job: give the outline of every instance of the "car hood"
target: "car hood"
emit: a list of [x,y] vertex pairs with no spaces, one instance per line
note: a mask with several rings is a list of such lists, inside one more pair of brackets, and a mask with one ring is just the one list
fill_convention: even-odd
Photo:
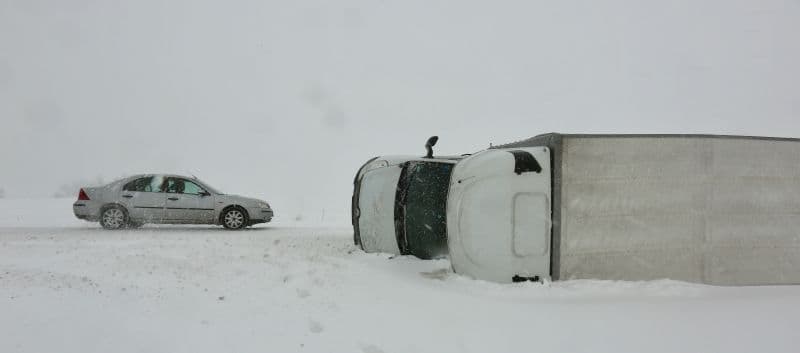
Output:
[[235,203],[242,204],[242,206],[254,206],[261,202],[267,202],[262,200],[254,198],[237,195],[229,195],[217,195],[217,200],[223,200],[227,201],[231,203]]

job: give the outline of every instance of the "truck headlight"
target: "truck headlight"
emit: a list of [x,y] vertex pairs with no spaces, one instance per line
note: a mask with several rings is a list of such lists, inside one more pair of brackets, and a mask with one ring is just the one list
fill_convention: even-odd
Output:
[[367,167],[365,172],[380,168],[387,167],[388,165],[388,161],[384,160],[380,160],[372,163]]

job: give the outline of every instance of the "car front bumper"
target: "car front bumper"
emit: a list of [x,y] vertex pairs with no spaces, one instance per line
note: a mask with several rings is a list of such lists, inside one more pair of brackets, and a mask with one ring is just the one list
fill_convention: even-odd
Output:
[[254,208],[249,210],[250,220],[249,224],[253,225],[254,224],[267,223],[271,221],[274,215],[274,211],[270,208]]

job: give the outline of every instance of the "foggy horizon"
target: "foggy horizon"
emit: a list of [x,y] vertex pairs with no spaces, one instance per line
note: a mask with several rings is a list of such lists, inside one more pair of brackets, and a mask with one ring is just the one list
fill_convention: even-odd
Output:
[[0,187],[8,198],[53,196],[65,184],[101,178],[107,182],[124,175],[159,172],[194,175],[225,192],[260,197],[274,204],[277,214],[313,208],[348,212],[353,176],[362,163],[373,156],[395,154],[424,155],[424,141],[433,134],[440,137],[435,154],[471,153],[489,146],[549,132],[578,133],[689,133],[800,137],[800,42],[795,38],[800,29],[798,1],[731,2],[723,1],[636,2],[632,1],[582,2],[421,2],[378,3],[365,1],[266,3],[256,1],[194,2],[13,1],[0,0],[0,166]]

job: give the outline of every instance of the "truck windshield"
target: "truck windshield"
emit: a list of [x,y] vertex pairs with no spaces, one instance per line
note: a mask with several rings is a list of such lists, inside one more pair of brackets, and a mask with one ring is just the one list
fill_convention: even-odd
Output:
[[447,253],[446,204],[453,164],[448,163],[421,161],[407,162],[401,174],[395,200],[395,229],[401,253],[413,255],[425,259],[439,257]]

